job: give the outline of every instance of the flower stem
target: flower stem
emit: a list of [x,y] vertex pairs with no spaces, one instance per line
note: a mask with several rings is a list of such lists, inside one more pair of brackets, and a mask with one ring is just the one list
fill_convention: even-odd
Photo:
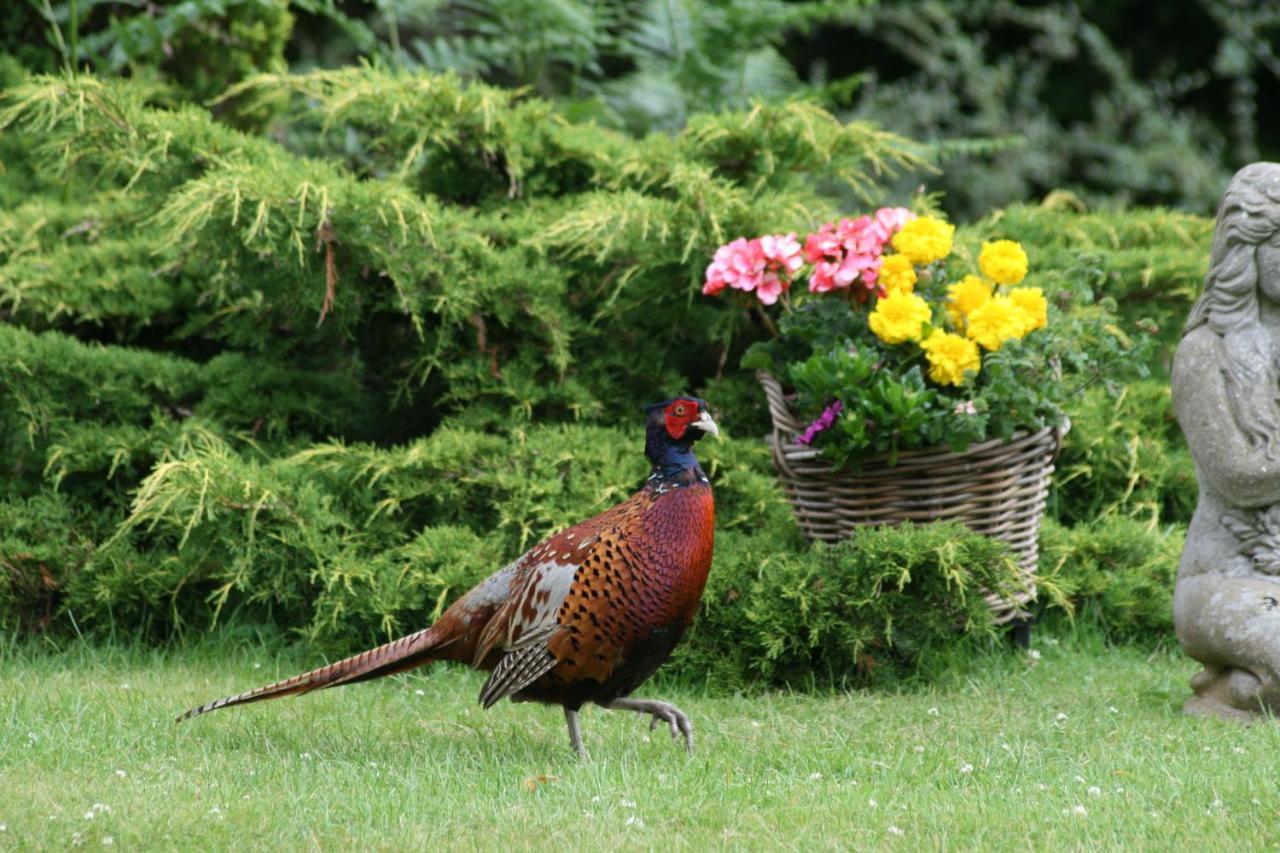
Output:
[[772,319],[764,310],[762,304],[756,303],[753,307],[762,324],[773,339],[780,339],[781,335]]

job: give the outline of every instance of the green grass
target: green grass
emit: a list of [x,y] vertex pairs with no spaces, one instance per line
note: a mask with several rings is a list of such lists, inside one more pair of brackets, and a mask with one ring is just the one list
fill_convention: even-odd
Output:
[[673,699],[694,717],[700,744],[694,758],[629,714],[589,709],[582,719],[591,760],[581,763],[570,753],[559,709],[505,703],[486,713],[475,704],[480,675],[443,665],[406,677],[221,712],[177,726],[172,716],[188,707],[319,662],[300,651],[217,643],[166,653],[80,646],[50,653],[22,644],[0,647],[0,849],[99,848],[110,838],[114,849],[500,848],[988,848],[1269,848],[1280,809],[1272,758],[1280,747],[1280,729],[1270,723],[1249,728],[1179,714],[1193,664],[1178,656],[1040,637],[1038,661],[1022,653],[997,654],[942,686],[888,694],[710,696],[673,685],[648,686],[640,693]]

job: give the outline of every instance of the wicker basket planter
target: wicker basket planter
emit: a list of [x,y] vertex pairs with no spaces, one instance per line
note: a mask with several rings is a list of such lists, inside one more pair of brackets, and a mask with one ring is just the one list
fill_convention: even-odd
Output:
[[1013,598],[987,596],[998,624],[1025,617],[1025,606],[1034,596],[1038,530],[1061,437],[1057,429],[1047,428],[1035,433],[1019,432],[1008,442],[990,440],[957,453],[943,447],[900,452],[895,466],[889,466],[885,455],[866,459],[857,472],[835,469],[821,458],[820,451],[795,443],[806,425],[797,419],[779,382],[765,371],[757,376],[766,394],[774,429],[769,441],[779,478],[800,526],[808,539],[835,542],[848,537],[860,526],[956,519],[975,531],[1007,542],[1017,557],[1027,580],[1027,590]]

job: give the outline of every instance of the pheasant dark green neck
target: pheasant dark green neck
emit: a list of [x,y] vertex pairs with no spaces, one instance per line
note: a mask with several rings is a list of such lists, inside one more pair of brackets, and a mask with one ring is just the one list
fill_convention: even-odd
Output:
[[693,440],[673,440],[660,422],[651,422],[647,426],[645,454],[651,465],[651,472],[647,482],[651,485],[677,486],[708,482],[692,449]]

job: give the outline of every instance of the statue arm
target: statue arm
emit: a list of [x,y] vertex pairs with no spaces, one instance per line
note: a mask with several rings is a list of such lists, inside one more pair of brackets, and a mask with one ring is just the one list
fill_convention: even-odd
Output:
[[1267,449],[1250,443],[1236,423],[1231,411],[1221,370],[1220,348],[1217,336],[1204,327],[1186,335],[1175,356],[1172,377],[1173,409],[1204,483],[1229,503],[1238,506],[1266,506],[1280,501],[1280,458],[1268,458]]

